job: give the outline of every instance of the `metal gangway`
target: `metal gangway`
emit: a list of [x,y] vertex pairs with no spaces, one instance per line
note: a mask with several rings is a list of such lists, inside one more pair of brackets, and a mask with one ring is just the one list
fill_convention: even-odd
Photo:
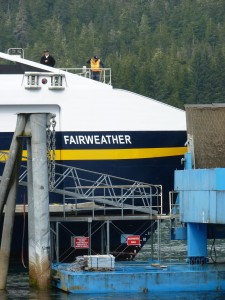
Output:
[[[128,214],[133,216],[138,214],[142,216],[146,215],[150,218],[156,218],[156,216],[162,215],[162,185],[154,185],[105,174],[100,173],[87,170],[62,164],[56,162],[51,166],[52,162],[50,162],[49,175],[49,188],[51,193],[61,194],[63,196],[62,211],[64,217],[66,216],[68,205],[74,212],[91,210],[93,215],[98,211],[111,212],[111,214],[116,213],[122,216]],[[19,179],[19,184],[25,186],[27,185],[27,165],[26,163],[27,157],[23,156],[21,167],[21,171]],[[0,152],[0,162],[3,163],[8,159],[8,152]]]

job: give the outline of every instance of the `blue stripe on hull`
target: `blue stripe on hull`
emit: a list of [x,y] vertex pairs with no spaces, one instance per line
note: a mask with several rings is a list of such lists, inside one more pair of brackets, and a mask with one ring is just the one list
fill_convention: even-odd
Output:
[[[179,147],[183,147],[187,139],[186,135],[186,131],[146,131],[116,132],[112,131],[108,132],[100,131],[102,132],[76,132],[56,132],[56,148],[59,149],[121,149],[144,148]],[[1,132],[0,136],[1,145],[1,149],[4,150],[9,149],[13,135],[13,132]],[[94,143],[92,137],[97,136],[101,138],[103,136],[113,136],[117,137],[121,135],[122,136],[128,136],[130,137],[127,141],[123,140],[121,141],[115,139],[113,144],[112,138],[98,143]],[[74,138],[73,141],[65,140],[65,136],[81,137],[85,137],[85,139],[79,139]]]

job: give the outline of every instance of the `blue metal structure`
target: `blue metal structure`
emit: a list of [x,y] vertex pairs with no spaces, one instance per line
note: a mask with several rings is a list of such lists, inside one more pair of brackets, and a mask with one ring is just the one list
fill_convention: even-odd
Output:
[[190,223],[188,223],[187,226],[188,247],[188,255],[187,262],[191,264],[204,264],[208,261],[207,256],[207,231],[206,224]]
[[[207,253],[207,226],[211,224],[225,224],[225,217],[223,213],[225,206],[225,168],[203,169],[191,169],[192,164],[191,159],[191,153],[187,153],[185,156],[185,166],[186,170],[182,171],[175,171],[175,180],[174,187],[179,195],[180,217],[180,221],[186,224],[187,230],[188,255],[187,262],[191,264],[204,264],[208,262]],[[211,236],[211,238],[216,238],[216,234],[215,236]]]
[[225,205],[225,168],[216,168],[214,169],[198,169],[179,171],[175,171],[175,190],[179,192],[180,204],[180,215],[181,221],[188,223],[189,222],[200,223],[204,224],[208,223],[215,224],[225,224],[225,217],[224,213]]

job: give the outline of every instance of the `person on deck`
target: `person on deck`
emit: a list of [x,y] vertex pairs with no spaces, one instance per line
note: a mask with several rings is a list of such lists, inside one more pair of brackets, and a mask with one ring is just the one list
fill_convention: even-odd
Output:
[[49,51],[47,49],[46,51],[45,49],[44,54],[41,58],[40,63],[48,66],[54,67],[55,63],[55,58],[54,60],[53,56],[49,55]]
[[103,62],[98,58],[99,57],[95,55],[94,57],[89,59],[87,62],[88,65],[89,63],[91,70],[91,78],[94,80],[100,81],[98,80],[100,80],[100,76],[101,68],[104,68],[105,67]]

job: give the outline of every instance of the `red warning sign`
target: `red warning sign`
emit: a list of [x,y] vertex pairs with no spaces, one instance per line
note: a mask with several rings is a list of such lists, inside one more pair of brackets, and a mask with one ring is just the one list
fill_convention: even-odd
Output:
[[74,237],[74,248],[77,249],[88,249],[89,247],[89,237],[86,237],[83,236],[79,237]]
[[139,235],[135,235],[133,236],[127,236],[127,245],[130,245],[128,246],[133,245],[138,245],[139,247],[140,243],[140,236]]

